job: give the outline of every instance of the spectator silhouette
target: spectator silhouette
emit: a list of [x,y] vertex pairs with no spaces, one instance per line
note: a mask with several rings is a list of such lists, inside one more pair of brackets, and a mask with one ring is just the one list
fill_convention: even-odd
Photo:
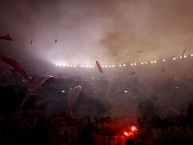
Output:
[[126,141],[126,145],[134,145],[135,144],[133,139],[127,139]]

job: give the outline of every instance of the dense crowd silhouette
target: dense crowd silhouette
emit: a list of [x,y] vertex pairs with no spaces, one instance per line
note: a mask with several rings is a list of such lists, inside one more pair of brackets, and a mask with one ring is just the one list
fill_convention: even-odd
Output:
[[[188,144],[192,143],[193,128],[193,106],[191,102],[185,106],[186,110],[181,112],[178,114],[163,115],[163,110],[157,106],[155,106],[155,101],[153,101],[148,98],[142,98],[143,101],[132,98],[126,103],[138,102],[138,115],[113,116],[111,111],[114,107],[112,102],[115,101],[120,94],[121,88],[116,85],[111,86],[104,77],[94,81],[93,82],[81,80],[81,77],[58,77],[58,78],[50,76],[36,76],[32,82],[32,84],[19,75],[23,79],[22,81],[18,79],[15,81],[5,83],[1,83],[0,91],[1,95],[0,115],[1,129],[0,140],[1,144],[11,145],[34,144],[48,144],[52,145],[67,144],[77,144],[81,145],[96,144],[101,144],[105,145],[110,144],[118,144],[119,140],[123,141],[119,144],[173,144],[171,143],[180,144],[184,143]],[[141,90],[143,86],[134,81],[136,84],[130,87],[130,94],[134,93],[138,95],[143,95]],[[122,134],[125,128],[129,132],[129,126],[133,125],[135,125],[139,128],[136,134],[131,133],[126,135]],[[110,97],[106,94],[105,88],[107,84],[111,87],[111,91],[114,91],[113,94],[119,93],[119,95]],[[69,95],[70,91],[78,86],[81,86],[77,92],[74,92],[75,98],[70,98]],[[120,86],[124,86],[126,82],[119,80],[110,83],[119,83]],[[157,138],[155,134],[161,131],[162,132]],[[140,91],[136,89],[136,85],[140,86]],[[123,92],[121,96],[125,96],[125,92]],[[69,107],[70,103],[72,104],[70,110]]]

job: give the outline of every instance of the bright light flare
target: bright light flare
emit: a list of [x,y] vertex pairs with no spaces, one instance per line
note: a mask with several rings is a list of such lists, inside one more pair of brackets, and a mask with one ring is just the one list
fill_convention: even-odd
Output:
[[130,137],[134,136],[134,133],[131,131],[127,132],[125,131],[123,132],[125,136]]
[[133,132],[138,130],[136,126],[132,125],[131,127],[131,131],[133,131]]
[[126,132],[124,132],[124,135],[128,136],[130,135]]

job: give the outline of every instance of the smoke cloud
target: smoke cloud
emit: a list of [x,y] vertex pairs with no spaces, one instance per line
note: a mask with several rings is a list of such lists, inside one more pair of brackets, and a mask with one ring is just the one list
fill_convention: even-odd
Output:
[[[11,42],[0,40],[0,53],[16,60],[31,74],[37,74],[43,71],[52,72],[56,72],[55,63],[84,64],[95,64],[96,59],[102,64],[115,64],[124,63],[129,64],[132,62],[140,63],[142,61],[159,60],[163,58],[170,59],[175,56],[179,57],[186,48],[185,54],[191,54],[193,43],[192,39],[193,33],[192,24],[193,26],[193,1],[189,0],[132,0],[60,0],[56,1],[52,0],[19,0],[15,1],[9,0],[1,0],[0,9],[0,36],[9,32],[13,39]],[[105,74],[109,84],[120,76],[130,84],[134,81],[133,85],[144,85],[142,90],[133,88],[129,90],[130,86],[120,86],[120,90],[124,90],[124,87],[128,90],[127,97],[120,99],[113,98],[116,108],[123,106],[123,102],[136,102],[129,106],[125,103],[126,109],[120,110],[115,110],[113,114],[119,114],[125,110],[132,112],[137,112],[139,105],[138,99],[145,100],[149,98],[154,106],[161,95],[164,100],[169,96],[179,96],[179,101],[185,90],[188,97],[191,91],[186,89],[182,82],[189,82],[187,78],[191,78],[192,72],[191,67],[193,66],[190,59],[186,63],[180,62],[176,64],[175,62],[170,62],[166,64],[158,63],[153,66],[129,68],[123,71],[116,71],[112,73],[105,70]],[[187,97],[186,101],[174,103],[174,106],[178,107],[192,99]],[[176,81],[173,91],[166,89],[172,86],[167,83]],[[170,97],[165,104],[171,107],[171,102],[175,100]],[[118,96],[119,92],[114,92],[110,97]],[[183,88],[180,92],[176,92],[176,87]],[[136,75],[128,75],[129,72],[136,72]],[[159,95],[156,90],[160,88],[159,92],[164,92]],[[92,77],[93,73],[87,76]],[[152,95],[156,99],[151,99]],[[165,72],[160,71],[164,68]]]

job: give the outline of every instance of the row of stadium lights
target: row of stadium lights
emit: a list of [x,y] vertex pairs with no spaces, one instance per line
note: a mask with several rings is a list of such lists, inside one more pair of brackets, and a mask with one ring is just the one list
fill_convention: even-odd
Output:
[[[93,68],[96,66],[94,65],[82,65],[68,64],[56,64],[57,67],[70,67],[73,68],[71,67],[77,68],[75,67],[86,68]],[[117,66],[115,65],[101,65],[102,68],[114,68]],[[151,63],[149,64],[153,64],[157,63],[157,60],[153,60],[149,62]],[[146,61],[142,62],[139,64],[144,65],[148,64],[148,61]],[[124,67],[127,65],[125,64],[119,64],[118,67]],[[187,57],[185,54],[182,58],[182,56],[179,57],[180,59],[187,58]],[[134,62],[135,63],[131,63],[130,66],[135,66],[138,64]],[[174,56],[174,57],[171,58],[174,60],[175,60],[178,58]],[[165,60],[167,59],[162,59],[163,62],[167,61]],[[193,54],[189,55],[192,57],[193,57]]]
[[[65,90],[61,90],[62,94],[63,93],[67,92]],[[127,89],[126,91],[125,89],[124,93],[128,93]],[[96,93],[96,92],[95,91],[95,93]]]

